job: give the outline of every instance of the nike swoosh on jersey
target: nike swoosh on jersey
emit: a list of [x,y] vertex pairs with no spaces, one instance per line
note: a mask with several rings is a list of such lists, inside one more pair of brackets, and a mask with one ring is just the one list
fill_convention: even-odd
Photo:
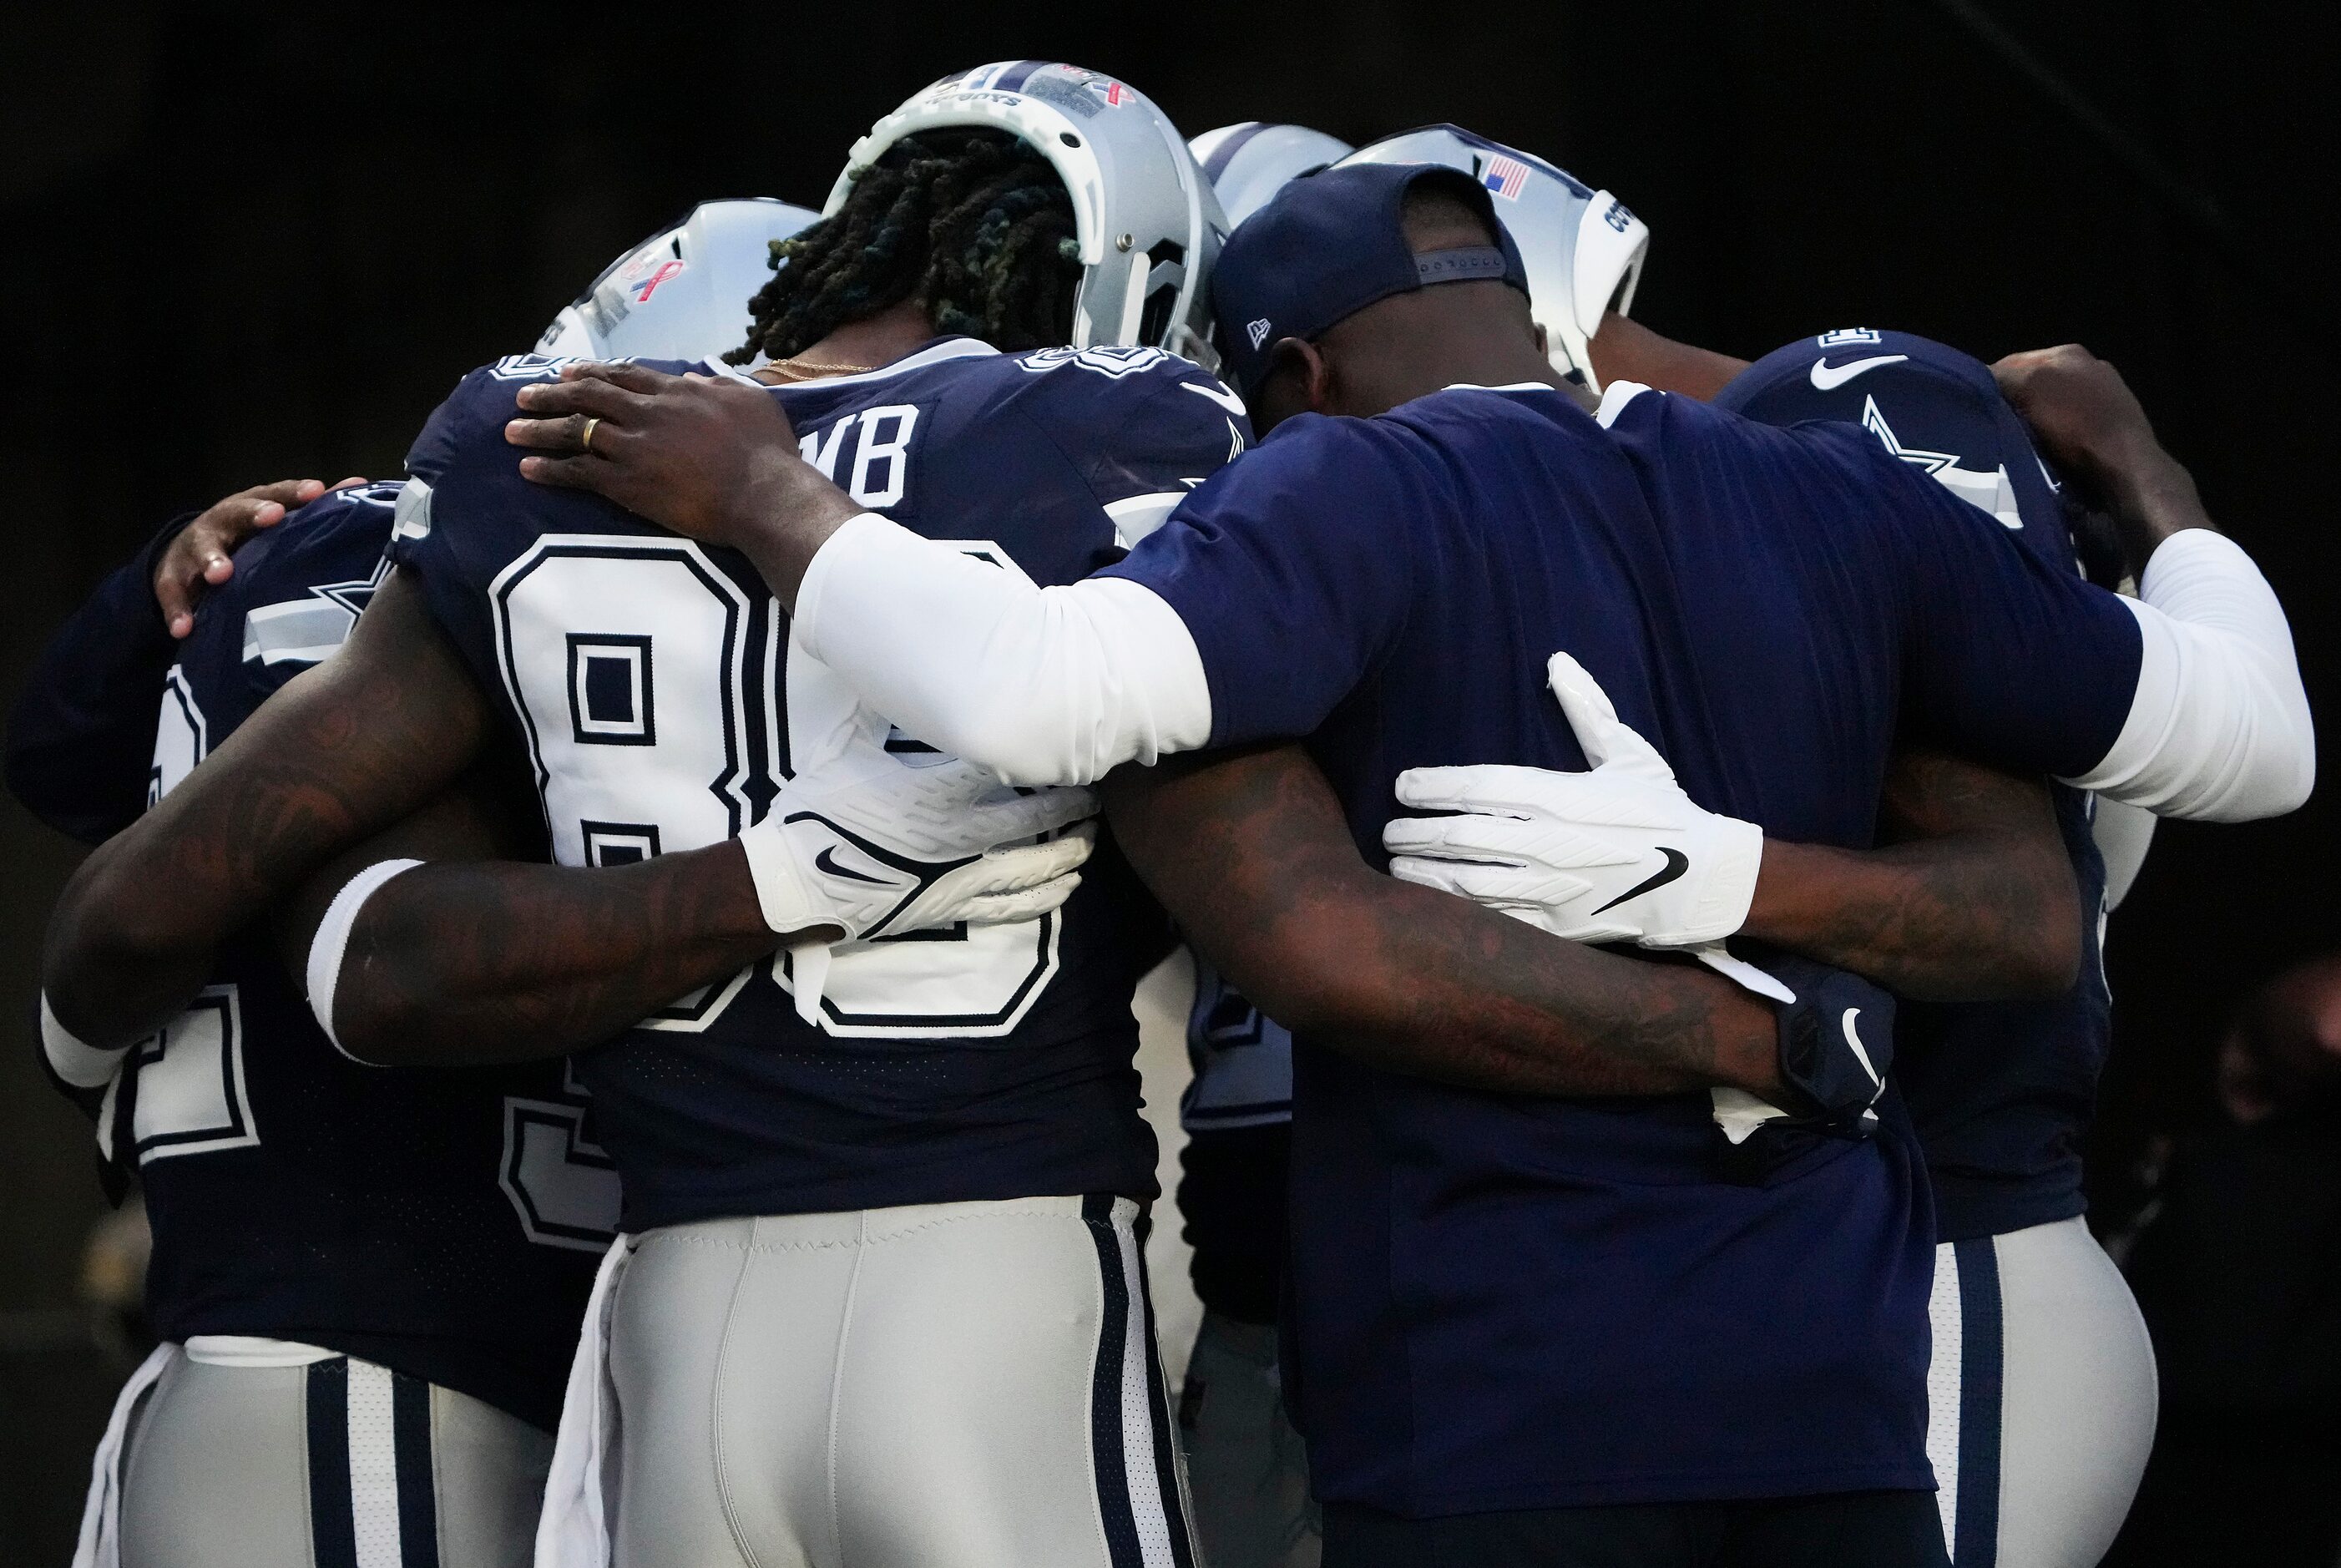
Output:
[[1679,878],[1688,868],[1688,857],[1683,852],[1670,847],[1658,846],[1666,863],[1659,871],[1643,882],[1621,894],[1592,913],[1597,914],[1635,897]]
[[842,865],[834,859],[834,845],[822,849],[817,855],[814,863],[816,869],[832,875],[877,884],[883,884],[887,879],[861,873]]
[[1865,357],[1836,366],[1829,365],[1825,357],[1816,360],[1810,367],[1809,379],[1813,387],[1823,392],[1831,390],[1870,370],[1882,365],[1907,361],[1907,354]]
[[1240,398],[1230,391],[1220,386],[1190,382],[1180,382],[1182,388],[1209,399],[1233,415],[1243,418],[1248,412]]

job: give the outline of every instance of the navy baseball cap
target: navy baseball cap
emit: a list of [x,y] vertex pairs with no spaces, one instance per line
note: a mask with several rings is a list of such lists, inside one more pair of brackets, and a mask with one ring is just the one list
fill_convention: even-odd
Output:
[[[1242,393],[1251,394],[1268,370],[1268,348],[1281,337],[1312,339],[1351,314],[1383,298],[1440,283],[1498,279],[1529,295],[1526,269],[1513,240],[1497,217],[1488,190],[1456,169],[1437,164],[1339,165],[1292,180],[1234,231],[1218,258],[1210,284],[1222,351]],[[1434,181],[1471,205],[1487,223],[1498,244],[1415,254],[1401,223],[1406,193],[1419,181]]]

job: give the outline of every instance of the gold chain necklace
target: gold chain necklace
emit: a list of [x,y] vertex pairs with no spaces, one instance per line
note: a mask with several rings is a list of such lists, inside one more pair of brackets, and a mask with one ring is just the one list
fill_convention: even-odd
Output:
[[771,363],[763,368],[794,380],[820,375],[864,374],[873,370],[876,366],[836,364],[822,364],[806,361],[801,356],[792,356],[787,359]]

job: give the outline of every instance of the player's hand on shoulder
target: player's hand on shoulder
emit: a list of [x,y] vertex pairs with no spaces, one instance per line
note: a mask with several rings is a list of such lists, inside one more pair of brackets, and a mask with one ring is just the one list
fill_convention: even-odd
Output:
[[1763,837],[1757,825],[1704,810],[1690,800],[1655,746],[1620,720],[1603,690],[1573,657],[1556,654],[1548,677],[1591,766],[1581,774],[1499,764],[1410,769],[1399,776],[1400,802],[1417,810],[1457,814],[1395,818],[1383,831],[1393,876],[1477,901],[1570,940],[1632,941],[1649,947],[1689,947],[1719,941],[1744,924],[1754,891]]
[[[167,546],[157,564],[153,585],[159,609],[173,638],[185,638],[194,628],[195,612],[207,589],[226,584],[234,574],[233,555],[255,533],[276,525],[292,511],[324,494],[328,486],[313,479],[279,481],[242,490],[214,504],[191,521]],[[335,489],[365,483],[355,477],[343,481]]]
[[633,364],[575,363],[563,367],[559,379],[523,385],[515,397],[522,414],[504,431],[511,444],[543,454],[521,459],[522,474],[537,483],[591,490],[650,520],[687,536],[715,544],[737,544],[764,485],[795,469],[816,474],[798,457],[796,435],[777,400],[752,385],[723,377],[672,375]]

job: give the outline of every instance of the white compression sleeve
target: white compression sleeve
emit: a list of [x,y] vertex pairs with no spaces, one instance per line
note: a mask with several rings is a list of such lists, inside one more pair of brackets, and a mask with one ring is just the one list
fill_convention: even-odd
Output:
[[868,705],[923,743],[970,760],[1020,785],[1089,784],[1125,761],[1153,762],[1160,754],[1200,747],[1209,740],[1211,718],[1209,685],[1194,640],[1173,609],[1153,592],[1129,579],[1096,578],[1047,589],[867,513],[845,524],[816,554],[800,589],[792,634],[808,654],[838,672]]
[[82,1041],[57,1020],[45,991],[40,995],[40,1024],[44,1052],[50,1067],[66,1084],[84,1089],[101,1088],[110,1082],[125,1059],[125,1050],[105,1050]]
[[2067,782],[2164,815],[2222,822],[2252,820],[2292,811],[2306,799],[2316,776],[2313,725],[2285,614],[2265,578],[2238,545],[2208,529],[2187,529],[2166,540],[2147,561],[2137,600],[2125,600],[2140,623],[2144,649],[2137,690],[2122,732],[2104,758],[2085,774]]
[[403,872],[424,863],[413,859],[393,859],[374,864],[354,875],[335,895],[313,939],[306,964],[306,980],[312,1011],[334,1049],[353,1061],[359,1061],[342,1045],[333,1022],[334,997],[346,945],[363,905],[382,885]]

